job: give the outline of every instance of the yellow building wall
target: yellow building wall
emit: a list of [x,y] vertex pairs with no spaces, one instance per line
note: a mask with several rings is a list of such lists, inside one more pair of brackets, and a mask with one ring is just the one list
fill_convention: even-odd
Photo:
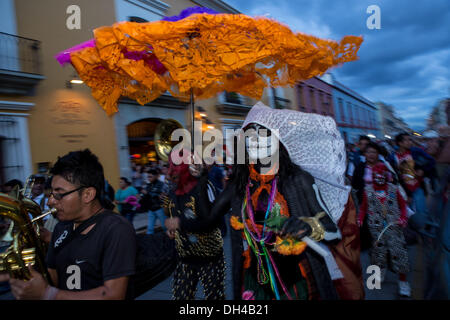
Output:
[[[29,130],[33,169],[37,171],[38,163],[47,162],[52,164],[61,156],[70,151],[88,148],[98,156],[104,168],[106,178],[117,190],[119,178],[119,168],[114,116],[108,116],[92,97],[89,88],[85,85],[73,84],[70,90],[65,85],[75,74],[74,69],[69,65],[61,67],[54,57],[58,52],[93,38],[92,31],[98,27],[115,23],[115,0],[41,0],[37,1],[15,0],[16,9],[17,35],[41,41],[41,73],[46,77],[37,87],[35,96],[27,97],[4,97],[0,96],[0,100],[31,102],[36,105],[29,111]],[[220,118],[235,119],[246,118],[241,116],[223,115],[217,112],[216,106],[219,102],[218,97],[195,101],[195,105],[204,107],[209,118],[217,129],[221,129]],[[66,25],[66,20],[71,15],[65,12],[70,5],[79,5],[81,12],[81,29],[69,30]],[[170,7],[166,13],[167,16],[178,15],[184,8],[195,6],[194,2],[186,0],[164,0]],[[261,100],[265,105],[270,105],[266,90]],[[258,100],[246,99],[245,105],[254,105]],[[186,123],[190,123],[190,113],[186,110]]]
[[[116,189],[118,185],[119,175],[116,141],[113,118],[107,116],[90,94],[90,89],[84,85],[73,85],[71,90],[66,88],[66,82],[70,80],[74,72],[72,66],[61,67],[54,57],[60,51],[92,38],[92,30],[103,25],[109,25],[115,22],[114,2],[110,0],[41,0],[37,1],[17,0],[15,3],[16,7],[17,34],[21,36],[41,41],[41,73],[47,78],[38,85],[35,96],[15,98],[19,101],[36,103],[30,112],[29,123],[29,130],[33,167],[36,172],[38,163],[45,162],[52,164],[61,156],[68,152],[88,148],[98,156],[104,168],[105,176]],[[71,15],[66,13],[68,6],[76,4],[81,8],[81,29],[69,30],[66,25],[66,20]]]

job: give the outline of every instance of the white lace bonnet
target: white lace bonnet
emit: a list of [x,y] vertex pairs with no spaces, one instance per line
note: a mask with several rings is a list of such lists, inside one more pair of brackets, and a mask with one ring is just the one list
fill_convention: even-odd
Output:
[[287,150],[292,161],[311,174],[315,179],[315,183],[319,189],[326,206],[332,219],[337,223],[341,216],[348,199],[349,193],[351,188],[344,183],[346,163],[345,143],[340,134],[332,117],[284,109],[280,110],[268,107],[259,101],[249,112],[243,124],[242,129],[251,123],[259,124],[271,130],[278,129],[279,135],[279,140]]

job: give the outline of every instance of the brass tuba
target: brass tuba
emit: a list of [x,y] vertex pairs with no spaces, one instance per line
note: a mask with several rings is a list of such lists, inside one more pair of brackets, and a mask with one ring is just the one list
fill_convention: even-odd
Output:
[[[7,272],[12,277],[20,279],[27,280],[31,278],[27,265],[30,264],[51,284],[51,279],[45,264],[46,245],[40,238],[40,229],[42,225],[41,219],[46,215],[55,213],[57,209],[51,209],[42,213],[39,205],[32,200],[25,197],[17,188],[8,195],[0,192],[0,222],[5,226],[9,220],[6,233],[0,236],[0,244],[10,244],[4,252],[0,253],[0,273]],[[27,184],[30,180],[28,178]]]
[[173,132],[177,129],[183,128],[183,126],[177,121],[173,119],[167,119],[160,122],[156,128],[155,131],[154,139],[156,152],[160,158],[162,160],[167,162],[171,151],[174,146],[177,142],[171,141],[171,136]]

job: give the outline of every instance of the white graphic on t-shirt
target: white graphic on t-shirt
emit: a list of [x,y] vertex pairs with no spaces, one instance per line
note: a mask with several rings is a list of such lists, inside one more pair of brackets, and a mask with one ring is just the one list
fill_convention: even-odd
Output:
[[55,242],[54,246],[55,248],[58,247],[67,236],[68,235],[68,231],[66,229],[59,237]]
[[77,289],[81,289],[81,270],[79,266],[77,265],[71,265],[67,267],[67,269],[66,273],[71,275],[67,278],[66,285],[69,290]]
[[76,264],[80,264],[86,262],[86,260],[80,260],[76,259],[75,262]]

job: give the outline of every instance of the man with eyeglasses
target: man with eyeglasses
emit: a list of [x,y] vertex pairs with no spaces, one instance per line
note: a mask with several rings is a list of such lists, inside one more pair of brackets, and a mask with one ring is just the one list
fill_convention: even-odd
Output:
[[132,225],[123,217],[111,211],[113,207],[111,203],[105,201],[103,168],[96,156],[87,149],[83,151],[71,152],[59,159],[51,171],[52,177],[52,190],[48,202],[49,206],[57,209],[56,218],[60,221],[56,226],[52,235],[47,255],[47,265],[54,287],[46,283],[42,276],[30,267],[30,271],[33,278],[29,281],[10,279],[10,283],[13,295],[18,299],[74,300],[89,299],[126,299],[129,277],[135,273],[136,245],[135,231]]

